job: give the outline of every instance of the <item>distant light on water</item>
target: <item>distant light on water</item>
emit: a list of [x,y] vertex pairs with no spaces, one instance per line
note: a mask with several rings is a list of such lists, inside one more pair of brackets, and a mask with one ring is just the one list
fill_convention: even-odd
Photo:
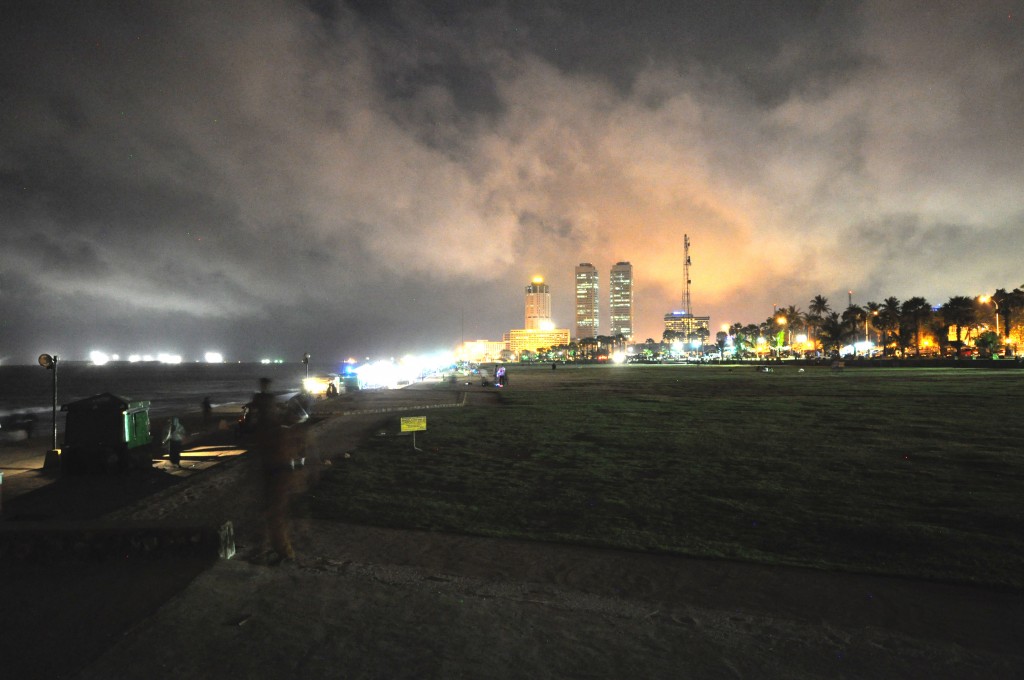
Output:
[[207,363],[223,363],[224,359],[222,353],[216,352],[205,352],[204,358]]
[[104,352],[98,350],[94,350],[89,353],[90,360],[94,365],[98,366],[102,366],[110,361],[110,357]]

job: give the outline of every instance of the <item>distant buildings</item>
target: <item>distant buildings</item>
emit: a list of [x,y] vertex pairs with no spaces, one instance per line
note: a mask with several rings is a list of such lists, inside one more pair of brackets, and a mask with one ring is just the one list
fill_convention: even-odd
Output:
[[706,341],[710,335],[710,316],[696,316],[692,314],[690,288],[692,282],[690,276],[691,257],[689,253],[690,241],[688,235],[684,235],[684,277],[682,300],[683,310],[670,312],[664,315],[665,333],[665,339],[671,339],[669,333],[675,338],[685,342]]
[[674,311],[666,314],[664,318],[665,331],[673,333],[678,339],[688,342],[707,340],[710,335],[710,316],[695,316],[685,311]]
[[599,277],[597,268],[588,262],[579,264],[575,269],[576,304],[575,309],[575,335],[577,339],[597,337],[599,326]]
[[457,355],[460,360],[481,363],[497,362],[502,360],[502,352],[507,349],[507,343],[504,341],[477,340],[475,341],[467,341],[463,343]]
[[543,277],[535,276],[525,290],[525,318],[524,329],[529,330],[547,330],[553,328],[553,323],[551,319],[551,298],[548,285],[544,283]]
[[610,311],[611,315],[610,336],[622,335],[627,339],[631,339],[633,335],[633,274],[632,265],[628,262],[618,262],[611,269],[609,286],[610,290]]
[[537,329],[513,329],[504,334],[504,346],[518,357],[524,351],[535,352],[540,349],[553,347],[561,345],[568,345],[570,341],[570,329],[556,329],[552,328],[547,330]]
[[477,362],[503,361],[503,355],[511,354],[517,357],[524,351],[535,352],[540,349],[570,344],[570,329],[555,329],[551,314],[551,299],[549,287],[540,276],[536,276],[525,288],[524,307],[524,329],[512,329],[503,334],[503,341],[480,340],[463,343],[458,353],[460,359]]

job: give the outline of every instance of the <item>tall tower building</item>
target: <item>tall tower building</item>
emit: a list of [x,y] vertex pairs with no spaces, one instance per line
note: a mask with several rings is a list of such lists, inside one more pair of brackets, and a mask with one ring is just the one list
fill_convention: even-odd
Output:
[[697,349],[707,341],[710,336],[709,326],[710,316],[697,316],[693,314],[690,290],[691,282],[690,275],[691,259],[689,253],[690,241],[688,235],[684,233],[684,269],[683,290],[681,302],[683,310],[669,312],[664,316],[665,330],[663,337],[668,337],[667,333],[673,333],[675,340],[685,344],[687,352]]
[[535,276],[525,290],[525,321],[524,328],[528,330],[548,330],[554,327],[551,318],[551,297],[549,291],[549,287],[540,276]]
[[597,268],[590,263],[580,263],[575,269],[576,301],[576,317],[575,337],[579,339],[584,338],[594,338],[598,335],[599,325],[599,277]]
[[633,272],[632,265],[628,262],[618,262],[611,268],[610,279],[610,310],[611,316],[610,335],[614,336],[621,334],[627,339],[631,339],[633,335]]

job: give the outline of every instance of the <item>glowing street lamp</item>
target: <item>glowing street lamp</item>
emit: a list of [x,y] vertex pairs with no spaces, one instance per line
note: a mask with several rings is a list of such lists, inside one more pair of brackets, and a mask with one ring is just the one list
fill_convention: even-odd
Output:
[[878,316],[879,314],[878,310],[873,310],[869,314],[865,314],[865,343],[867,343],[869,339],[868,337],[869,329],[868,331],[869,325],[869,321],[871,316]]
[[56,418],[57,406],[57,368],[59,359],[58,355],[41,354],[38,358],[38,362],[42,367],[52,371],[52,450],[56,452],[57,446],[57,422]]
[[775,320],[776,324],[781,327],[781,329],[777,337],[776,348],[777,354],[781,357],[782,342],[784,337],[787,337],[786,333],[789,329],[787,328],[788,320],[785,316],[778,316]]
[[999,320],[999,308],[998,303],[995,299],[988,295],[982,295],[978,298],[981,303],[986,304],[990,302],[993,304],[994,308],[995,318],[996,334],[998,339],[1000,333]]

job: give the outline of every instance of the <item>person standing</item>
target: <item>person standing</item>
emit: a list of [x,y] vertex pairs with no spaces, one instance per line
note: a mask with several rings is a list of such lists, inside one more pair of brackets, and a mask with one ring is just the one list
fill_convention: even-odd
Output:
[[203,422],[204,426],[208,427],[210,423],[212,416],[212,411],[213,409],[211,400],[209,396],[208,396],[203,399],[202,406]]
[[186,431],[178,417],[171,417],[166,428],[163,443],[167,448],[169,461],[173,466],[181,467],[180,459]]
[[259,459],[262,476],[262,512],[264,523],[265,540],[277,555],[277,561],[294,560],[295,553],[290,541],[289,520],[288,516],[293,476],[293,454],[297,444],[296,433],[283,427],[281,413],[274,396],[269,390],[271,380],[264,378],[260,380],[260,391],[253,396],[252,408],[256,415],[255,431],[256,435],[256,449]]

